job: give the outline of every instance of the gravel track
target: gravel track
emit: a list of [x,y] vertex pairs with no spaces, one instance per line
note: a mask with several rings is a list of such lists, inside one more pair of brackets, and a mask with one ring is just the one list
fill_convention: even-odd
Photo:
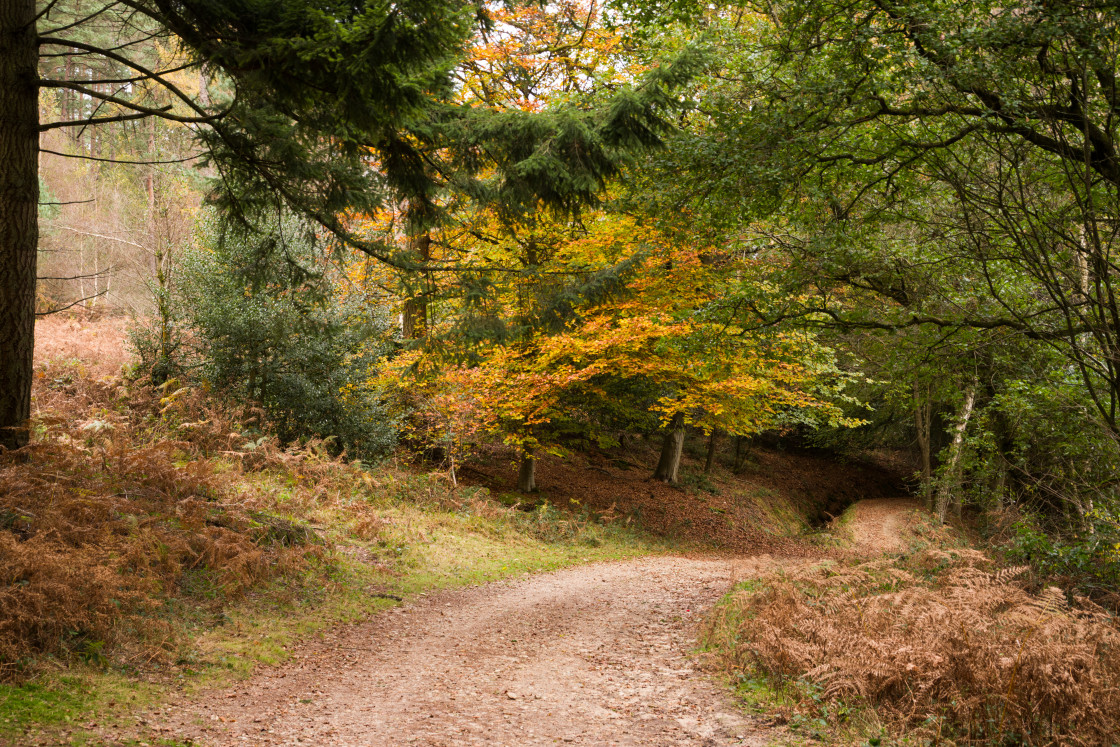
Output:
[[900,552],[905,550],[907,545],[906,538],[913,534],[911,529],[915,522],[915,512],[920,510],[921,506],[918,501],[906,498],[884,498],[859,501],[854,508],[854,515],[850,525],[851,535],[856,551],[865,554],[876,554],[884,552]]

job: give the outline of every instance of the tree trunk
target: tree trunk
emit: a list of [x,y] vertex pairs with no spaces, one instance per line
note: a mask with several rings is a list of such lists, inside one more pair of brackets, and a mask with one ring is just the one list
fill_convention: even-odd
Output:
[[739,473],[743,468],[746,455],[746,450],[745,446],[746,442],[746,437],[738,434],[735,438],[734,472]]
[[995,466],[995,473],[992,478],[989,488],[989,494],[984,510],[990,512],[997,510],[1002,506],[1007,482],[1007,470],[1002,461],[1002,456]]
[[670,423],[669,430],[665,438],[658,464],[653,477],[658,480],[671,484],[677,484],[680,461],[685,437],[684,418],[683,413],[676,413]]
[[537,490],[535,479],[535,472],[536,462],[531,449],[523,448],[521,454],[518,481],[518,491],[525,493],[531,493]]
[[[411,296],[405,299],[402,311],[402,338],[407,339],[419,339],[425,337],[428,325],[428,303],[425,295],[428,278],[424,277],[422,282],[420,294]],[[431,259],[431,235],[429,231],[424,231],[416,235],[410,236],[408,240],[409,248],[419,261],[426,263]]]
[[940,522],[944,523],[950,502],[955,498],[954,504],[958,517],[960,512],[961,499],[959,494],[961,489],[958,471],[960,457],[963,449],[964,436],[975,402],[977,387],[975,382],[967,389],[965,399],[953,430],[953,438],[950,446],[944,474],[937,498],[937,515]]
[[11,449],[26,445],[29,437],[28,425],[33,365],[38,227],[38,87],[35,0],[0,0],[0,447]]
[[712,469],[717,448],[717,431],[713,429],[709,437],[709,440],[704,470],[705,474],[710,474]]
[[931,441],[931,426],[932,404],[928,385],[927,384],[924,400],[921,394],[919,384],[914,382],[914,399],[915,423],[920,454],[922,475],[921,480],[922,501],[927,510],[933,510],[932,489],[932,474],[930,449]]
[[402,339],[419,339],[424,337],[427,324],[426,305],[421,299],[413,297],[405,299],[402,314]]

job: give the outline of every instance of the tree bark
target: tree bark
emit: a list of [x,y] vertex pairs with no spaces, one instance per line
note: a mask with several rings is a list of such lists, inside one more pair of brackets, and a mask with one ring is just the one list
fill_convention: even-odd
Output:
[[975,382],[967,389],[965,399],[953,430],[953,438],[950,446],[944,474],[937,498],[937,515],[940,522],[944,523],[949,505],[952,499],[959,517],[960,512],[961,500],[959,493],[961,488],[958,471],[960,457],[962,452],[965,432],[974,407],[977,390]]
[[33,366],[38,227],[38,56],[35,17],[35,0],[0,0],[0,447],[11,449],[25,445],[29,438],[30,401]]
[[931,423],[932,407],[929,389],[927,385],[924,399],[920,390],[919,384],[914,382],[914,399],[915,423],[920,454],[922,475],[921,480],[922,501],[927,510],[933,510],[931,452]]
[[[428,278],[424,275],[420,294],[411,296],[405,299],[402,311],[402,338],[407,339],[419,339],[426,336],[428,324],[428,303],[425,295]],[[429,231],[424,231],[418,234],[410,236],[408,240],[409,248],[419,261],[426,263],[431,259],[431,249],[432,239]]]
[[734,472],[738,474],[743,468],[746,456],[746,437],[738,434],[735,438]]
[[658,463],[653,478],[674,485],[678,483],[679,466],[685,437],[684,418],[683,413],[676,413],[670,423],[669,430],[665,438]]
[[705,474],[710,474],[712,469],[717,448],[717,431],[713,429],[709,437],[708,446],[704,470]]
[[518,491],[525,493],[531,493],[537,490],[535,479],[535,474],[536,460],[531,449],[522,449],[520,463],[518,481]]

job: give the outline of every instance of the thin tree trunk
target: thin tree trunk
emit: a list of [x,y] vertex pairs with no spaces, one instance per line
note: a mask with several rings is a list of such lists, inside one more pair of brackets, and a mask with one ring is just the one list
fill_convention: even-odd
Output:
[[204,64],[199,67],[199,102],[203,108],[209,108],[211,104],[211,98],[207,73],[207,66]]
[[740,472],[743,468],[746,452],[745,445],[746,437],[738,434],[735,438],[735,446],[734,469],[736,473]]
[[953,430],[953,438],[951,442],[944,475],[937,497],[937,515],[940,522],[944,523],[950,502],[955,498],[954,504],[958,515],[960,511],[961,499],[959,494],[961,489],[958,471],[960,457],[963,450],[963,443],[967,425],[972,413],[976,398],[977,386],[975,382],[967,388],[965,399]]
[[536,460],[531,449],[523,448],[521,454],[518,481],[518,491],[525,493],[531,493],[537,490],[535,479],[535,474]]
[[88,274],[86,271],[86,254],[85,249],[87,241],[83,238],[78,244],[79,259],[78,278],[79,291],[78,292],[78,299],[86,299],[81,301],[81,307],[88,307],[88,296],[86,292],[85,281]]
[[677,484],[681,456],[685,437],[684,418],[683,413],[676,413],[671,420],[668,433],[666,435],[658,463],[653,478],[671,484]]
[[986,511],[991,511],[999,509],[1003,502],[1003,498],[1006,491],[1007,475],[1007,470],[1001,460],[996,466],[996,472],[993,477],[989,491],[990,495],[988,503],[985,507]]
[[0,0],[0,447],[12,449],[27,444],[33,364],[38,228],[38,87],[35,0]]
[[992,462],[993,472],[984,501],[983,510],[988,513],[997,510],[1002,506],[1008,488],[1008,453],[1013,449],[1013,442],[1010,433],[1010,427],[1003,416],[997,413],[992,419],[991,426],[994,437],[995,453]]
[[[428,279],[425,275],[422,279],[421,293],[405,299],[402,311],[402,338],[407,339],[417,339],[425,337],[428,326],[428,303],[424,293],[428,284]],[[408,239],[409,249],[420,262],[427,263],[431,258],[431,247],[432,241],[430,231],[425,230],[415,235],[410,235]],[[409,220],[409,230],[412,230],[412,220]]]
[[101,293],[100,282],[100,264],[99,260],[100,248],[95,244],[93,255],[93,273],[92,277],[93,285],[93,297],[86,306],[92,310],[98,306]]
[[[157,221],[156,190],[155,186],[156,176],[156,165],[152,162],[148,167],[148,172],[145,178],[148,207],[148,238],[153,265],[153,273],[158,273],[160,269],[159,263],[160,259],[157,234]],[[155,150],[155,134],[156,120],[152,117],[148,140],[148,156],[153,162],[158,158]]]
[[[149,223],[148,227],[150,252],[153,259],[155,282],[155,295],[159,341],[159,350],[151,374],[152,383],[161,385],[172,376],[174,370],[173,332],[169,269],[169,257],[160,231],[162,191],[157,195],[157,174],[156,165],[151,163],[146,177]],[[157,123],[154,117],[150,123],[148,146],[149,157],[154,161],[158,159],[156,144]]]
[[931,441],[931,424],[932,406],[929,388],[927,384],[924,399],[920,390],[919,384],[914,382],[914,399],[915,423],[920,454],[922,475],[921,480],[922,501],[927,510],[933,510],[932,489],[932,475],[930,445]]
[[717,431],[713,429],[709,437],[708,446],[704,470],[705,474],[710,474],[712,469],[717,448]]

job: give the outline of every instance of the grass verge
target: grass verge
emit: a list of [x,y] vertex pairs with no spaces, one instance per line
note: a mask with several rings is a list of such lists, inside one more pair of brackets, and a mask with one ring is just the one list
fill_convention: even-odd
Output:
[[[357,621],[400,603],[390,597],[408,598],[431,591],[558,569],[572,564],[628,558],[665,550],[630,528],[605,526],[560,514],[540,516],[495,507],[480,490],[459,511],[419,507],[400,500],[369,497],[391,529],[372,541],[334,536],[329,552],[299,572],[273,581],[218,609],[182,602],[177,620],[178,642],[174,658],[158,657],[134,666],[108,652],[103,662],[40,662],[40,671],[21,684],[0,685],[0,744],[117,744],[122,732],[136,735],[123,743],[173,744],[147,728],[145,715],[173,693],[190,693],[206,687],[220,687],[250,675],[256,666],[283,663],[300,642],[336,624]],[[331,512],[319,509],[319,520]]]

